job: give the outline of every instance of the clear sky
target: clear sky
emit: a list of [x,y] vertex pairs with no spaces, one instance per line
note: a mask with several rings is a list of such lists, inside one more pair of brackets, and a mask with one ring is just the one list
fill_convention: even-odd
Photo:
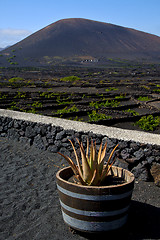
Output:
[[160,36],[160,0],[0,0],[0,47],[4,47],[15,43],[21,40],[29,35],[54,22],[61,19],[68,18],[83,18],[110,23],[122,26],[136,29],[142,31],[154,34]]

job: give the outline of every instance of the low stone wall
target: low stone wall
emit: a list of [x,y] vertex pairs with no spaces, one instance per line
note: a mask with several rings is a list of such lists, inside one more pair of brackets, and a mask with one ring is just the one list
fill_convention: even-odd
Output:
[[[117,138],[111,137],[104,132],[96,133],[90,130],[88,131],[82,127],[85,125],[79,123],[79,131],[75,130],[74,124],[71,120],[66,127],[62,127],[62,121],[66,123],[67,120],[58,119],[44,117],[38,115],[30,114],[19,113],[12,111],[3,111],[3,109],[0,113],[0,136],[19,141],[20,143],[29,145],[29,146],[33,145],[38,148],[45,151],[46,150],[50,151],[54,153],[58,152],[58,151],[67,155],[71,156],[73,151],[70,142],[67,140],[70,139],[74,142],[76,147],[79,147],[75,139],[78,138],[81,142],[82,140],[85,147],[87,137],[91,138],[95,141],[96,139],[97,148],[100,144],[102,140],[104,142],[108,141],[107,156],[118,142],[119,146],[116,152],[116,160],[115,165],[122,167],[129,170],[134,173],[137,180],[142,180],[146,181],[150,180],[154,178],[157,185],[160,184],[157,178],[158,171],[160,171],[160,145],[146,143],[133,141],[132,139],[125,140],[120,136]],[[111,127],[112,133],[113,136],[113,130]],[[136,131],[131,131],[135,134]],[[102,130],[104,127],[102,125]],[[117,128],[117,133],[119,130]],[[137,136],[139,133],[137,131]],[[154,139],[154,134],[152,136]],[[56,125],[53,123],[56,122]]]

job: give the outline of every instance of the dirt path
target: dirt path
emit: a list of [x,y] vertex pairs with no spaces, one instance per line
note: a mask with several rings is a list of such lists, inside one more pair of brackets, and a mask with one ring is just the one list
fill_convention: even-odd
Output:
[[[0,138],[0,222],[0,239],[15,240],[60,240],[89,239],[87,235],[71,234],[62,219],[56,186],[55,175],[58,169],[57,165],[61,167],[64,163],[57,154],[46,151],[41,151],[33,147],[29,147],[21,144],[15,141],[14,142],[5,138]],[[136,182],[130,211],[128,224],[126,230],[122,234],[123,239],[160,239],[159,221],[160,215],[160,188],[156,187],[153,183],[140,182]],[[93,235],[90,239],[94,239]]]

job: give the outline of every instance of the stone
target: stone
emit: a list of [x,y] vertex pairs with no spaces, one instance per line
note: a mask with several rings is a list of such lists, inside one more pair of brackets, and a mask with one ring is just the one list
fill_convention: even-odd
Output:
[[143,168],[141,173],[139,177],[139,180],[145,181],[149,181],[149,174],[147,168]]
[[115,147],[115,143],[111,140],[109,138],[105,137],[105,139],[104,137],[102,141],[103,145],[103,147],[107,140],[107,149],[109,152],[109,149],[113,149]]
[[145,156],[148,157],[152,154],[152,148],[145,148],[144,151]]
[[93,139],[95,143],[96,141],[97,146],[99,144],[100,146],[101,142],[101,138],[100,140],[98,137],[94,139]]
[[34,138],[33,145],[34,145],[41,150],[46,150],[46,146],[45,146],[42,138],[40,134],[39,134]]
[[43,124],[40,129],[41,129],[41,135],[44,136],[46,135],[47,130],[47,126]]
[[8,128],[12,128],[14,124],[14,120],[13,120],[8,124]]
[[[69,142],[68,139],[70,139],[73,143],[76,142],[77,142],[74,136],[67,136],[63,139],[67,139],[67,142]],[[63,140],[62,139],[62,141],[63,141]]]
[[145,156],[144,152],[142,148],[141,147],[138,151],[134,152],[134,156],[136,157],[137,161],[139,161],[143,160],[143,159]]
[[155,149],[152,150],[152,155],[155,156],[159,156],[160,155],[160,151]]
[[71,145],[70,144],[68,141],[68,143],[64,143],[63,142],[62,147],[67,148]]
[[55,127],[52,127],[52,128],[50,133],[52,138],[55,138],[57,131]]
[[94,132],[89,132],[88,135],[89,138],[96,138],[96,134],[92,133]]
[[130,144],[130,148],[134,149],[132,150],[134,151],[138,151],[140,147],[140,144],[138,143],[131,142]]
[[124,149],[121,151],[121,156],[123,160],[127,160],[125,159],[130,158],[130,149],[128,148]]
[[151,157],[147,157],[146,159],[149,164],[151,164],[155,161],[155,157],[153,156],[149,156]]
[[155,145],[154,147],[155,149],[160,151],[160,145]]
[[3,128],[4,127],[0,126],[0,133],[3,132]]
[[41,138],[43,139],[42,140],[45,147],[48,147],[49,144],[45,136]]
[[60,148],[59,152],[65,155],[65,156],[69,156],[70,158],[71,153],[70,152],[65,149],[67,148],[62,148],[64,147]]
[[41,132],[41,125],[40,124],[36,124],[34,127],[34,130],[36,134],[40,134]]
[[14,123],[14,128],[20,129],[19,128],[21,127],[18,121],[15,120]]
[[56,128],[57,133],[63,131],[63,128],[59,126],[54,127]]
[[57,134],[55,138],[57,140],[61,140],[65,137],[66,133],[64,130],[58,133]]
[[57,127],[55,126],[51,126],[51,131],[54,131],[54,129],[57,133]]
[[51,144],[55,143],[54,142],[54,139],[50,138],[52,139],[48,139],[48,143]]
[[128,148],[128,142],[122,141],[120,142],[119,143],[119,147],[117,148],[121,149]]
[[5,133],[1,133],[0,136],[2,137],[6,137],[8,135]]
[[128,165],[129,165],[126,161],[116,158],[116,160],[114,164],[114,166],[117,166],[128,170]]
[[33,128],[38,124],[35,122],[28,122],[28,126],[31,126]]
[[[82,135],[81,137],[81,141],[83,144],[88,142],[87,141],[88,136],[86,135]],[[89,140],[90,140],[90,139],[89,138]]]
[[125,161],[130,164],[132,164],[132,165],[136,163],[137,159],[134,157],[130,157],[132,158],[127,158]]
[[150,180],[149,179],[149,174],[148,170],[146,166],[143,165],[145,164],[140,163],[130,171],[134,174],[134,175],[136,179],[146,181]]
[[21,142],[24,146],[24,144],[28,146],[31,146],[32,142],[30,138],[24,137],[20,137],[20,140],[19,138],[20,144]]
[[7,123],[8,124],[12,119],[7,117],[3,117],[2,120],[2,121],[5,125]]
[[71,130],[65,130],[66,134],[67,135],[71,135],[71,136],[75,134],[75,131],[70,129]]
[[62,143],[69,143],[69,140],[67,139],[71,139],[68,137],[70,136],[66,137],[62,139]]
[[156,185],[156,186],[160,187],[160,164],[156,163],[154,163],[151,168],[150,171]]
[[8,125],[7,124],[3,126],[3,130],[6,131],[8,131]]
[[8,138],[19,141],[20,134],[19,136],[18,131],[19,130],[17,130],[13,128],[12,128],[8,130]]
[[59,149],[62,145],[62,142],[60,141],[54,141],[54,143]]
[[160,156],[156,156],[155,159],[156,162],[160,164]]
[[19,131],[20,136],[24,136],[25,134],[25,132],[23,131]]
[[53,152],[53,153],[57,153],[58,151],[58,147],[54,145],[50,145],[47,150]]
[[50,132],[49,131],[46,135],[47,140],[48,139],[52,139],[52,136]]
[[26,131],[27,123],[25,121],[21,121],[21,130]]
[[[76,138],[80,139],[80,133],[78,132],[76,132],[73,136]],[[70,137],[70,136],[69,135],[69,137]]]
[[50,132],[52,127],[51,128],[51,124],[48,124],[47,127],[47,131]]
[[30,126],[28,126],[26,127],[25,136],[31,138],[36,136],[36,132],[34,128]]

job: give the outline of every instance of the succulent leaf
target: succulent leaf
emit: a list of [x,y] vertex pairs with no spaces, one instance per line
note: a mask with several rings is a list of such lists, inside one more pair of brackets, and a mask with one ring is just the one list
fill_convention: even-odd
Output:
[[80,174],[80,172],[78,168],[75,164],[69,157],[62,154],[63,153],[58,152],[58,154],[64,157],[67,161],[71,167],[74,173],[76,178],[80,181],[82,185],[85,185],[85,181],[83,179]]
[[104,165],[104,160],[106,152],[107,146],[107,140],[102,151],[102,144],[101,142],[100,147],[98,153],[97,152],[96,146],[96,142],[93,143],[93,141],[91,138],[90,152],[89,149],[89,141],[87,138],[87,145],[86,154],[82,143],[83,142],[80,143],[78,139],[76,139],[78,143],[80,149],[81,157],[81,162],[80,160],[77,153],[73,143],[71,140],[69,140],[73,148],[77,164],[77,165],[67,156],[66,156],[61,153],[58,153],[65,158],[71,167],[75,175],[75,177],[79,182],[80,184],[85,185],[91,185],[96,186],[94,185],[99,185],[103,182],[107,175],[111,173],[111,171],[110,171],[115,159],[110,163],[115,150],[118,146],[118,143],[112,151],[109,157],[106,165]]
[[92,174],[89,164],[87,160],[83,146],[83,144],[79,142],[79,140],[77,139],[80,149],[82,161],[82,168],[83,174],[83,178],[86,183],[90,182],[92,178]]
[[102,142],[101,142],[98,154],[98,163],[100,163],[101,158],[102,146]]
[[63,155],[62,153],[58,152],[58,154],[59,154],[65,158],[71,167],[75,175],[79,174],[79,171],[77,167],[73,161],[67,156]]
[[80,175],[83,179],[82,175],[83,177],[82,173],[82,170],[81,163],[79,159],[76,151],[72,141],[69,139],[68,139],[70,142],[74,151],[74,152],[76,159],[79,170],[80,174]]
[[103,170],[102,175],[102,182],[108,173],[110,169],[114,162],[114,160],[111,165],[110,162],[112,158],[113,154],[118,146],[119,145],[118,143],[112,151],[110,155],[106,165]]

